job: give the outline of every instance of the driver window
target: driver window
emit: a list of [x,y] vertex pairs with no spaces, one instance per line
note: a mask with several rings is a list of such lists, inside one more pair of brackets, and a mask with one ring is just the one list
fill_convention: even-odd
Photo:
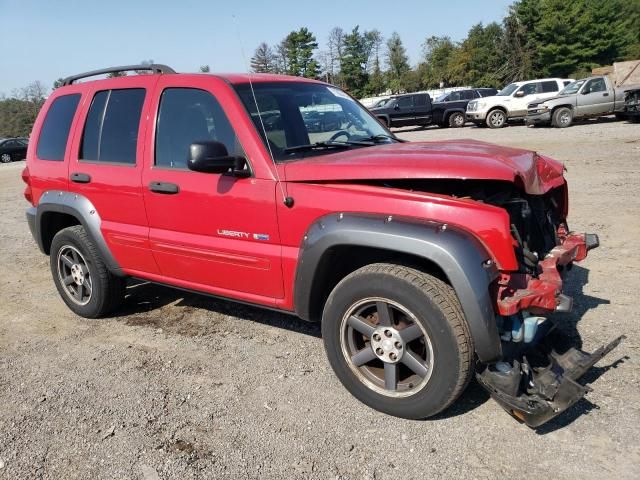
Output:
[[519,92],[523,92],[523,95],[520,96],[526,96],[537,93],[537,85],[539,84],[534,83],[530,83],[522,86],[518,91]]
[[461,98],[461,92],[452,92],[449,96],[448,100],[451,101],[459,101]]
[[590,93],[606,91],[606,86],[604,80],[601,78],[597,78],[599,79],[594,79],[590,81],[588,85],[585,88],[585,93]]

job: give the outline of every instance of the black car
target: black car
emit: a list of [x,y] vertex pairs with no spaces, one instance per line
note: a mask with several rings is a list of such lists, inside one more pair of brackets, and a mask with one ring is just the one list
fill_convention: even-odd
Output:
[[434,124],[442,126],[462,127],[465,123],[465,113],[467,104],[471,99],[495,95],[498,90],[491,88],[477,88],[450,92],[439,97],[436,101],[432,102],[431,97],[426,93],[417,93],[400,95],[392,97],[381,106],[375,106],[371,108],[371,112],[389,127],[416,125],[424,126]]
[[22,160],[26,158],[28,140],[24,138],[7,138],[5,139],[0,139],[0,162],[7,163],[18,160]]

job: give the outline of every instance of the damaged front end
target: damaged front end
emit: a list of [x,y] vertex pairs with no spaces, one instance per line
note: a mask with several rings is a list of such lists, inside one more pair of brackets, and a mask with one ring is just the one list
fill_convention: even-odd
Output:
[[[599,240],[596,234],[581,234],[568,232],[562,209],[556,202],[561,193],[552,191],[545,195],[527,198],[523,196],[507,204],[512,222],[512,233],[521,269],[517,272],[502,273],[495,287],[497,319],[503,350],[503,359],[495,364],[480,366],[476,376],[478,381],[508,413],[534,429],[562,413],[583,397],[590,389],[577,383],[578,379],[620,343],[624,336],[619,337],[590,354],[574,347],[560,353],[552,339],[560,336],[559,332],[549,335],[556,325],[547,315],[556,312],[570,312],[573,300],[562,292],[564,273],[587,256],[588,251],[599,246]],[[555,246],[549,248],[552,239]]]

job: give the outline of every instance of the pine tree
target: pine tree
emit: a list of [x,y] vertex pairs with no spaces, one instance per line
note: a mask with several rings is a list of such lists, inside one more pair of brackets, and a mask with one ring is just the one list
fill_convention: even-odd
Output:
[[340,66],[342,79],[347,90],[355,96],[361,96],[364,92],[364,88],[368,80],[367,63],[368,58],[366,42],[364,36],[360,34],[358,25],[352,31],[344,37],[344,46],[342,60]]
[[403,78],[410,69],[407,53],[397,32],[393,32],[393,33],[387,42],[387,61],[388,69],[387,73],[389,86],[393,93],[397,93],[404,90]]
[[270,46],[267,43],[263,42],[258,45],[255,51],[254,55],[251,60],[251,67],[254,72],[259,73],[273,73],[276,71],[275,56]]

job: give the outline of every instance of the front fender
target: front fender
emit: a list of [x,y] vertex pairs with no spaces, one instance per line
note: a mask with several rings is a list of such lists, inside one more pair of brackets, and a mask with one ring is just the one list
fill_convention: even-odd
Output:
[[299,256],[294,293],[295,311],[301,318],[310,319],[311,313],[312,291],[320,284],[316,274],[325,254],[336,246],[358,246],[376,248],[421,257],[434,263],[441,268],[456,293],[468,324],[478,357],[482,362],[492,362],[501,357],[501,348],[489,286],[498,275],[496,267],[480,242],[470,233],[458,228],[435,222],[396,218],[374,215],[344,213],[325,216],[314,223],[304,237]]

